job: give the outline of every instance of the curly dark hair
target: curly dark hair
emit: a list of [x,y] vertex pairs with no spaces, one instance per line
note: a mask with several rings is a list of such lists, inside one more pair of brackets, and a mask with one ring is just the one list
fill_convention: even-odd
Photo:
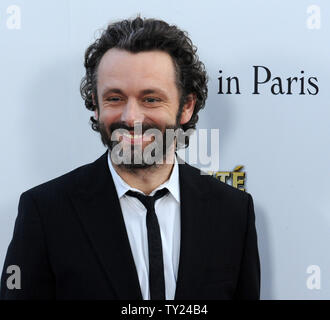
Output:
[[[176,83],[180,95],[179,114],[181,114],[184,103],[187,101],[187,96],[192,93],[196,95],[196,102],[192,117],[189,122],[180,126],[184,132],[190,129],[195,129],[198,118],[198,112],[204,107],[208,92],[207,85],[208,78],[204,65],[199,59],[196,53],[197,49],[192,43],[186,31],[182,31],[176,25],[170,25],[164,21],[160,20],[142,18],[138,15],[135,19],[124,20],[112,23],[102,32],[100,37],[86,49],[84,64],[86,71],[86,75],[82,78],[80,86],[80,93],[85,102],[86,109],[93,111],[99,108],[97,98],[95,104],[92,96],[97,97],[97,69],[101,59],[106,52],[112,48],[123,49],[135,53],[144,51],[159,50],[167,52],[172,58],[174,63],[176,75]],[[92,129],[99,132],[99,122],[92,117],[90,118]],[[189,146],[189,136],[185,145]]]

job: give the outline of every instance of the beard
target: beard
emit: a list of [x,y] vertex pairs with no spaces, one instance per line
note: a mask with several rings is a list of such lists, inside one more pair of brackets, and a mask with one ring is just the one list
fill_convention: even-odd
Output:
[[[168,157],[171,156],[175,143],[177,131],[176,130],[180,128],[178,115],[177,117],[175,125],[168,124],[163,128],[154,123],[139,123],[132,127],[128,126],[125,122],[115,122],[106,127],[103,122],[98,122],[99,130],[103,144],[109,149],[110,155],[112,160],[118,167],[127,171],[134,171],[137,169],[147,169],[159,167],[159,164],[168,163]],[[129,135],[134,132],[134,137],[141,137],[140,143],[132,143],[132,136]],[[151,142],[144,145],[142,138],[148,137]],[[129,142],[130,143],[124,143],[126,138]],[[169,161],[173,161],[171,157]]]

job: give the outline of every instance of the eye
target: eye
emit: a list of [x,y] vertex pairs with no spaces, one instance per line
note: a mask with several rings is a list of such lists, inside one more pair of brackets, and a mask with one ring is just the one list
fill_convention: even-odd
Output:
[[145,102],[150,103],[160,102],[161,100],[161,99],[153,97],[146,97],[144,100]]
[[112,102],[117,102],[121,100],[121,97],[115,96],[114,97],[110,97],[105,100]]

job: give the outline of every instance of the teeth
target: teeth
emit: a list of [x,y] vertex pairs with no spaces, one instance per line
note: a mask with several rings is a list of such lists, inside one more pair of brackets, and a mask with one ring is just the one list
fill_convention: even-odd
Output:
[[141,139],[142,137],[142,135],[133,135],[125,133],[122,135],[130,139]]

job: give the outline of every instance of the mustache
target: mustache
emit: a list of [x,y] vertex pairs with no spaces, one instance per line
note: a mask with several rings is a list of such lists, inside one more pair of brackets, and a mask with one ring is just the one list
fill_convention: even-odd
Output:
[[[112,123],[109,127],[110,134],[114,131],[119,129],[123,129],[129,131],[134,131],[134,126],[133,127],[128,125],[124,122],[114,122],[116,123]],[[148,123],[137,123],[135,126],[141,126],[142,134],[146,133],[144,132],[150,129],[157,129],[162,132],[162,128],[156,124]]]

